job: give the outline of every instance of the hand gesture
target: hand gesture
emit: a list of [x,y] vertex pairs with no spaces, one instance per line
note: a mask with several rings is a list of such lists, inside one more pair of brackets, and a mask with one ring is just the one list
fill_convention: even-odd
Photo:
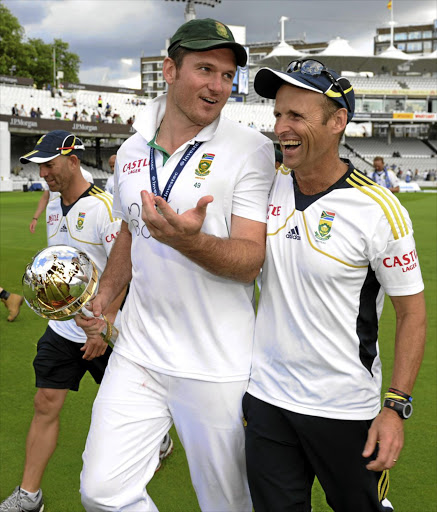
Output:
[[213,200],[213,196],[210,195],[200,198],[196,206],[180,215],[176,213],[162,197],[154,195],[145,191],[141,191],[142,205],[142,218],[146,225],[152,237],[159,241],[177,249],[181,247],[190,247],[196,243],[196,238],[199,234],[206,216],[207,207]]

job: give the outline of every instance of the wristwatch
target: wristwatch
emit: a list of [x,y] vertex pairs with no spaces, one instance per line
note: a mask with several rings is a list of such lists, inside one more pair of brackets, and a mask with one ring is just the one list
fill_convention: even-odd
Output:
[[383,406],[396,411],[399,415],[401,419],[407,419],[412,416],[413,411],[413,407],[410,401],[406,400],[395,400],[387,397],[384,401]]

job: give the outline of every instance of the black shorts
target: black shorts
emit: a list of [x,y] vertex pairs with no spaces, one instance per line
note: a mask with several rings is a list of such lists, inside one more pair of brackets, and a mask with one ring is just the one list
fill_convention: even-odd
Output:
[[247,422],[246,433],[246,454],[248,478],[253,504],[256,512],[311,512],[311,488],[316,475],[325,493],[327,502],[335,512],[382,512],[393,510],[382,505],[381,501],[385,498],[388,488],[388,470],[381,472],[368,471],[365,466],[376,454],[365,460],[361,454],[364,448],[371,421],[338,420],[300,414],[289,411],[262,401],[247,393],[243,396],[243,413]]
[[89,361],[82,359],[84,353],[80,350],[84,344],[73,342],[57,334],[48,326],[45,332],[38,342],[37,349],[37,354],[33,362],[36,379],[36,387],[40,388],[61,389],[69,389],[73,391],[78,391],[80,382],[86,371],[89,371],[96,383],[100,384],[104,374],[110,354],[112,353],[111,347],[108,347],[104,355]]

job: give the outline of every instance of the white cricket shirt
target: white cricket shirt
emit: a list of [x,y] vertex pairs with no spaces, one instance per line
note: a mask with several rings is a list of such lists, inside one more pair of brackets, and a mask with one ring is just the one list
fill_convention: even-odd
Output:
[[424,289],[409,216],[394,194],[367,178],[350,164],[345,175],[327,191],[313,196],[304,196],[295,185],[292,172],[282,168],[278,173],[271,192],[267,228],[267,253],[262,275],[262,287],[255,332],[254,353],[248,392],[262,400],[285,409],[307,415],[350,420],[373,419],[380,409],[381,367],[378,345],[378,321],[382,311],[384,295],[399,296],[416,294]]
[[[141,218],[141,190],[151,191],[150,174],[150,147],[147,142],[152,141],[164,115],[166,96],[161,96],[148,105],[134,127],[138,132],[124,143],[117,154],[113,213],[127,222],[132,236],[132,280],[127,301],[123,309],[121,334],[115,346],[115,351],[144,366],[165,374],[211,381],[235,381],[248,379],[253,340],[254,318],[253,303],[254,285],[241,283],[213,275],[170,247],[152,238]],[[203,142],[184,167],[170,192],[169,204],[178,214],[193,208],[201,197],[210,194],[214,196],[214,202],[209,204],[202,230],[218,237],[229,238],[232,214],[259,222],[265,222],[269,190],[274,176],[274,154],[272,142],[257,131],[237,124],[221,116],[197,135],[195,140]],[[164,166],[162,152],[155,150],[155,156],[159,185],[161,192],[173,171],[190,145],[195,143],[191,140],[182,146],[169,158]]]
[[[67,207],[62,204],[60,196],[53,200],[49,201],[46,211],[48,245],[66,244],[82,250],[89,256],[96,266],[100,277],[106,265],[107,259],[115,239],[119,231],[121,223],[121,219],[114,219],[112,213],[112,197],[95,186],[91,186],[73,205]],[[76,325],[74,319],[66,321],[58,321],[50,320],[49,325],[56,333],[72,341],[82,343],[86,342],[86,336],[83,330]]]

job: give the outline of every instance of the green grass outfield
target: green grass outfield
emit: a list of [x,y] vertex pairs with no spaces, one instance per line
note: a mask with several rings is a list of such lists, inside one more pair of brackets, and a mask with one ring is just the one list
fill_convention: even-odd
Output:
[[[418,252],[425,282],[428,314],[428,339],[425,357],[414,392],[414,416],[405,423],[406,444],[396,468],[392,470],[389,497],[395,506],[396,512],[437,512],[437,455],[436,300],[437,194],[417,194],[398,195],[409,211],[413,221]],[[21,481],[25,450],[25,439],[33,411],[34,379],[32,363],[38,338],[44,332],[46,321],[37,317],[28,307],[23,307],[20,315],[14,323],[6,323],[7,310],[1,305],[0,314],[0,499],[4,499]],[[42,483],[46,504],[45,512],[82,512],[78,490],[82,453],[89,424],[91,408],[97,387],[91,377],[85,376],[78,393],[69,393],[62,415],[58,447],[48,466]],[[37,251],[46,246],[45,222],[41,219],[33,236],[29,231],[28,226],[40,196],[39,192],[27,193],[0,193],[0,285],[12,292],[21,293],[21,277],[26,265]],[[190,481],[185,454],[172,428],[175,450],[149,485],[149,491],[161,512],[198,512],[199,508]],[[387,299],[380,328],[380,341],[384,372],[384,389],[388,386],[391,373],[394,339],[394,315],[391,303]],[[325,501],[322,491],[316,485],[313,500],[314,512],[326,512],[330,510]]]

